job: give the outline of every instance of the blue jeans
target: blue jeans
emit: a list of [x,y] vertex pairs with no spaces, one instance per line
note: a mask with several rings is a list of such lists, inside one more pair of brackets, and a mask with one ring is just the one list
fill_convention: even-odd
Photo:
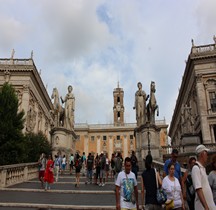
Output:
[[90,182],[92,182],[92,176],[93,170],[91,169],[87,169],[87,180]]

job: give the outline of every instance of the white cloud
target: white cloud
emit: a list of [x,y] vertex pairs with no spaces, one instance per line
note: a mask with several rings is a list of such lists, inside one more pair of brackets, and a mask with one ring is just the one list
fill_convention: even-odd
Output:
[[3,51],[7,52],[9,48],[11,51],[17,43],[22,41],[23,40],[23,36],[25,33],[26,29],[24,25],[20,22],[12,17],[9,17],[0,15],[0,26],[1,30],[0,47],[1,51]]
[[32,1],[24,0],[0,0],[1,5],[0,12],[1,16],[0,21],[1,32],[0,49],[3,57],[9,57],[7,53],[15,47],[16,57],[29,57],[31,50],[34,50],[34,59],[37,67],[42,70],[42,78],[50,93],[53,87],[58,87],[61,96],[66,95],[68,85],[73,85],[76,102],[75,120],[79,122],[104,123],[111,122],[113,118],[112,110],[113,106],[113,90],[117,85],[117,81],[120,80],[120,86],[124,88],[125,94],[125,118],[127,122],[135,122],[135,112],[132,108],[134,103],[134,94],[137,89],[137,82],[142,81],[145,92],[149,93],[149,87],[152,80],[156,82],[156,96],[160,109],[160,120],[164,117],[170,121],[185,65],[184,62],[190,51],[191,44],[190,39],[194,38],[196,44],[207,44],[212,42],[212,37],[215,33],[215,1],[206,0],[158,1],[102,0],[93,0],[89,1],[79,0],[36,0]]

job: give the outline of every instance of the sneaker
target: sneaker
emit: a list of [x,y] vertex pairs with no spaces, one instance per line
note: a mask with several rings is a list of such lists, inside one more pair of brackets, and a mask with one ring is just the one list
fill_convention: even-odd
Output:
[[104,184],[103,182],[101,186],[105,186],[105,182]]
[[102,183],[99,183],[98,186],[102,186]]

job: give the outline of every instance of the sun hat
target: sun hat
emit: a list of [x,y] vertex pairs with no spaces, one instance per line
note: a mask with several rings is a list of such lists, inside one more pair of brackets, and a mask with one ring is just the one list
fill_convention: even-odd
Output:
[[199,144],[196,148],[196,154],[199,154],[204,151],[208,151],[206,152],[211,151],[203,145],[201,144],[200,146]]

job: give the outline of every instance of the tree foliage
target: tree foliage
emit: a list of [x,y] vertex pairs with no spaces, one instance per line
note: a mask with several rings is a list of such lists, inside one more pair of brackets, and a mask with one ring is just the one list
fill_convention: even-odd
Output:
[[15,91],[12,86],[7,83],[5,83],[1,89],[0,92],[0,152],[1,156],[0,161],[0,165],[6,164],[17,163],[22,162],[24,150],[23,145],[23,136],[22,132],[24,121],[24,112],[18,112],[18,99],[16,94]]
[[33,162],[39,160],[39,155],[43,152],[47,154],[51,152],[52,148],[47,139],[42,133],[36,134],[30,133],[25,135],[21,132],[24,127],[24,111],[18,112],[18,99],[14,89],[9,83],[5,83],[0,90],[0,152],[1,156],[0,161],[0,165],[6,165],[27,162]]
[[40,157],[41,153],[49,154],[52,152],[52,148],[51,145],[48,141],[46,137],[43,133],[39,132],[41,133],[36,134],[32,133],[26,134],[25,138],[25,142],[27,154],[27,158],[28,162],[33,162],[38,161],[39,157]]

